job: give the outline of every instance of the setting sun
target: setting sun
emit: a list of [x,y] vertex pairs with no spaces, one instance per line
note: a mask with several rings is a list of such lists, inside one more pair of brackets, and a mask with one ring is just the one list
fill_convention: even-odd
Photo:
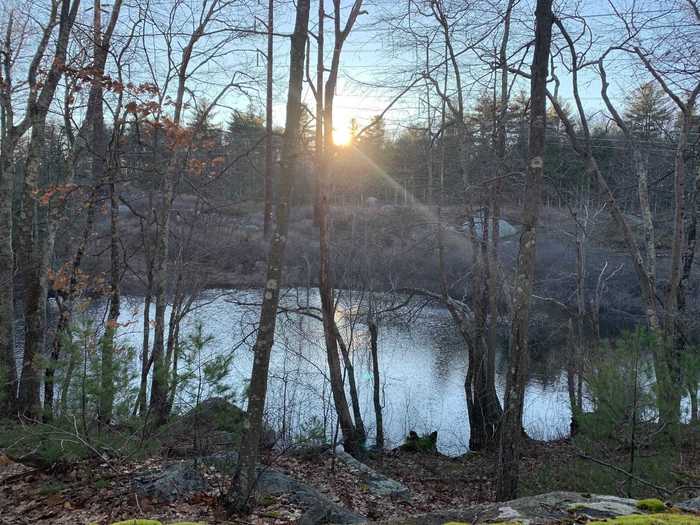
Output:
[[333,141],[335,145],[340,146],[346,146],[350,144],[352,140],[352,135],[349,128],[345,127],[340,128],[333,129]]

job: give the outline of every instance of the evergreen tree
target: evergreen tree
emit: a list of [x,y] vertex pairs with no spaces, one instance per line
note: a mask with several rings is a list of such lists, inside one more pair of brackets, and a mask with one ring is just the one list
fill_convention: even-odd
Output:
[[655,82],[647,82],[634,90],[628,100],[624,115],[635,135],[644,140],[658,138],[669,123],[672,117],[672,113],[667,97],[661,88]]

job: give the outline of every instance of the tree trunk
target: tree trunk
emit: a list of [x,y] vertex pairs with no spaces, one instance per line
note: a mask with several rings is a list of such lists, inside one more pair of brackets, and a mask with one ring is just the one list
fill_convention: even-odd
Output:
[[24,352],[17,407],[18,411],[28,417],[37,418],[42,410],[39,398],[40,378],[40,361],[45,345],[46,321],[46,305],[48,290],[48,271],[53,233],[49,223],[48,204],[46,210],[38,210],[40,164],[44,142],[47,115],[61,77],[66,59],[69,37],[80,4],[79,0],[61,0],[58,34],[51,66],[43,82],[39,95],[29,109],[32,129],[25,166],[22,210],[20,215],[19,234],[20,244],[19,259],[23,273],[25,326]]
[[501,430],[496,497],[500,501],[516,498],[518,493],[519,461],[525,386],[527,380],[529,304],[534,280],[536,240],[536,233],[542,190],[546,120],[546,87],[553,17],[552,10],[552,0],[538,0],[536,10],[535,45],[531,73],[530,123],[528,153],[528,163],[523,218],[514,288],[510,360],[508,370],[505,397],[504,421]]
[[266,83],[266,126],[265,149],[265,167],[264,190],[264,235],[267,240],[271,231],[272,219],[273,185],[273,124],[272,120],[273,116],[273,66],[274,38],[273,34],[274,24],[274,0],[268,0],[267,40]]
[[109,168],[110,220],[110,304],[105,329],[100,347],[101,353],[101,375],[100,398],[98,411],[99,421],[102,425],[110,425],[115,394],[114,385],[114,362],[115,340],[119,319],[121,302],[120,285],[120,272],[121,266],[120,261],[119,234],[119,204],[116,177],[118,170],[115,160]]
[[376,323],[373,319],[368,319],[368,326],[370,333],[370,345],[372,362],[373,384],[373,398],[375,415],[376,429],[376,447],[380,452],[384,447],[384,439],[383,422],[381,398],[381,388],[379,367],[378,358],[378,327]]
[[147,394],[147,388],[148,375],[150,367],[150,309],[152,298],[152,279],[149,275],[147,279],[148,283],[146,293],[144,300],[143,327],[143,334],[141,356],[141,365],[140,382],[135,411],[138,407],[138,412],[142,417],[145,416],[147,408],[146,404]]
[[579,405],[577,395],[577,358],[576,360],[577,353],[575,332],[572,319],[568,320],[568,332],[567,345],[568,355],[566,371],[567,373],[567,390],[571,412],[570,431],[571,436],[575,435],[579,427]]
[[[673,219],[674,229],[671,254],[671,266],[666,306],[665,331],[670,340],[663,350],[668,374],[667,384],[660,386],[665,398],[664,403],[665,412],[661,413],[662,420],[667,424],[669,436],[677,443],[680,438],[681,406],[683,391],[683,371],[682,366],[683,354],[686,349],[685,334],[679,332],[683,327],[679,297],[685,291],[680,287],[684,276],[683,260],[688,252],[686,247],[687,241],[685,230],[686,223],[685,186],[685,160],[695,98],[692,98],[682,113],[681,129],[679,135],[675,158],[674,181],[674,212]],[[685,300],[682,305],[685,310]]]
[[160,215],[158,222],[158,234],[156,242],[154,273],[155,318],[154,327],[154,340],[151,358],[153,363],[153,372],[151,382],[151,394],[149,411],[156,427],[162,425],[167,419],[166,409],[167,395],[168,368],[165,359],[165,311],[167,306],[166,295],[166,289],[169,248],[170,211],[174,193],[174,175],[169,168],[164,175],[163,192]]
[[152,414],[152,425],[156,427],[164,424],[168,417],[167,408],[169,371],[165,356],[165,311],[167,307],[166,295],[169,263],[170,229],[171,214],[178,176],[186,159],[186,151],[177,143],[185,107],[186,84],[188,79],[188,67],[196,44],[203,35],[217,5],[215,1],[210,3],[207,14],[200,18],[199,25],[191,32],[189,41],[182,50],[181,58],[177,68],[178,73],[176,97],[173,106],[173,114],[171,132],[166,134],[165,139],[168,149],[168,161],[162,173],[160,210],[157,219],[157,235],[155,241],[153,276],[155,303],[154,343],[151,358],[153,365],[153,371],[151,385],[151,396],[149,410]]
[[15,267],[13,244],[13,207],[14,175],[12,168],[12,151],[15,145],[8,143],[8,137],[3,137],[2,148],[0,155],[0,387],[0,416],[10,416],[15,410],[17,390],[17,373],[15,353],[15,330],[14,297]]
[[354,371],[354,367],[347,347],[338,328],[337,323],[335,323],[334,331],[336,335],[337,343],[340,349],[344,364],[349,386],[353,416],[357,434],[357,439],[363,443],[366,439],[367,435],[361,413],[358,391]]
[[333,147],[333,103],[336,87],[342,47],[357,18],[362,4],[362,0],[355,0],[344,29],[341,30],[340,19],[341,14],[339,2],[334,4],[335,41],[330,70],[324,93],[323,123],[324,147],[321,169],[319,175],[319,201],[318,205],[319,243],[319,287],[330,382],[338,419],[343,436],[343,444],[346,451],[356,457],[360,452],[360,437],[350,414],[344,387],[338,354],[337,340],[335,336],[335,306],[333,289],[330,278],[330,267],[331,261],[329,219],[330,211],[329,194],[330,172]]
[[39,396],[41,359],[45,344],[46,322],[46,305],[48,289],[48,258],[46,238],[48,225],[43,222],[49,217],[45,210],[40,210],[38,206],[49,206],[38,202],[39,182],[41,152],[44,146],[45,116],[34,120],[32,128],[29,150],[25,167],[25,177],[23,195],[23,203],[19,228],[20,246],[19,258],[22,266],[24,290],[24,350],[18,400],[18,409],[24,416],[37,419],[42,409]]
[[[333,291],[330,282],[330,247],[328,229],[328,200],[325,179],[322,183],[319,219],[320,243],[320,262],[319,291],[321,298],[321,307],[322,311],[326,352],[329,370],[331,388],[338,419],[343,437],[343,445],[346,451],[354,456],[359,455],[360,451],[359,437],[351,416],[344,388],[344,383],[339,361],[337,341],[335,334],[335,304]],[[326,134],[333,131],[326,126]]]
[[[93,168],[94,174],[100,181],[106,173],[110,202],[110,289],[108,314],[102,339],[100,343],[101,359],[101,379],[98,412],[98,420],[101,425],[108,426],[111,422],[115,391],[114,386],[114,349],[120,311],[120,279],[119,216],[119,200],[117,182],[119,167],[118,149],[121,125],[115,122],[111,147],[108,151],[105,133],[102,84],[96,81],[90,95],[94,99],[92,151],[94,157]],[[118,18],[121,6],[121,0],[117,0],[114,4],[108,27],[103,38],[101,19],[101,0],[94,0],[94,24],[95,66],[98,71],[98,76],[103,73],[107,58],[112,34]]]
[[[152,362],[150,348],[150,331],[151,325],[150,314],[153,295],[153,270],[154,264],[151,247],[150,226],[147,221],[148,217],[143,217],[141,223],[141,229],[144,251],[144,257],[146,265],[146,290],[144,300],[143,325],[143,333],[141,353],[141,360],[140,383],[134,414],[138,411],[141,417],[145,417],[147,410],[147,404],[148,376]],[[148,200],[149,204],[148,208],[149,212],[149,217],[154,215],[153,206],[153,193],[149,191]]]
[[[695,177],[693,191],[689,200],[690,212],[688,216],[688,223],[686,229],[686,240],[682,263],[682,273],[678,288],[678,325],[676,329],[676,344],[679,348],[684,343],[688,328],[688,321],[686,309],[687,303],[687,292],[694,260],[697,238],[697,229],[700,218],[700,166],[698,166]],[[688,389],[691,405],[691,421],[697,424],[700,420],[700,406],[698,406],[698,391],[699,385],[696,377],[689,382]],[[700,360],[700,354],[695,358]]]
[[73,346],[68,349],[70,353],[68,362],[61,386],[60,403],[60,416],[67,416],[68,400],[72,379],[77,363],[79,350]]
[[308,36],[310,0],[298,0],[296,7],[296,17],[294,31],[291,39],[289,83],[279,185],[279,193],[276,206],[275,227],[268,256],[265,287],[254,351],[254,361],[249,390],[245,435],[241,442],[239,462],[228,497],[228,506],[231,511],[247,509],[256,481],[255,471],[263,425],[263,418],[267,389],[270,355],[273,344],[283,265],[289,222],[289,209],[292,186],[298,172],[299,154],[300,123],[302,108],[301,98],[303,82],[305,49]]
[[324,92],[323,88],[324,84],[324,23],[325,17],[324,6],[324,2],[319,2],[318,11],[317,48],[316,81],[316,101],[315,148],[316,171],[313,183],[313,219],[314,225],[318,226],[320,219],[320,197],[321,175],[323,167],[323,149],[324,144],[323,127],[324,103]]
[[86,251],[88,241],[94,225],[95,207],[98,192],[94,188],[89,198],[86,222],[81,239],[75,253],[71,266],[71,273],[66,297],[61,308],[53,340],[48,364],[45,371],[44,380],[44,421],[50,421],[53,416],[55,387],[54,382],[55,371],[61,354],[65,345],[71,338],[71,323],[74,304],[78,291],[79,270]]

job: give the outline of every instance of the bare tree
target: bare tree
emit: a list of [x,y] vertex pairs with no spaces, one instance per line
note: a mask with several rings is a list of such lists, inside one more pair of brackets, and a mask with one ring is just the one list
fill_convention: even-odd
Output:
[[538,0],[535,13],[535,40],[531,73],[530,102],[530,122],[525,203],[523,211],[523,224],[520,240],[513,294],[513,312],[510,360],[507,374],[503,421],[501,429],[496,496],[499,501],[513,499],[518,494],[519,460],[525,385],[527,380],[529,307],[534,280],[536,237],[542,190],[546,120],[546,88],[553,19],[552,0]]
[[[195,55],[195,47],[208,33],[210,29],[229,8],[232,2],[225,0],[215,0],[210,3],[201,5],[197,24],[184,45],[178,61],[173,64],[176,88],[172,119],[165,119],[166,137],[172,150],[161,173],[160,207],[157,219],[157,235],[155,239],[154,262],[154,279],[155,315],[153,351],[149,359],[153,361],[150,407],[155,425],[160,425],[167,419],[168,379],[168,364],[165,360],[165,313],[167,305],[166,288],[167,288],[171,211],[178,179],[184,162],[190,150],[181,146],[188,134],[182,127],[187,83],[193,73],[189,70],[194,55],[197,59],[195,70],[208,60],[212,53],[216,53],[219,45],[215,45],[202,56]],[[211,104],[214,105],[225,92],[224,88]]]
[[267,239],[271,231],[272,220],[273,190],[273,171],[274,167],[273,150],[273,65],[274,39],[274,0],[268,0],[267,37],[266,68],[266,124],[265,147],[265,169],[264,192],[264,234]]
[[[606,205],[621,232],[638,278],[647,326],[659,339],[654,348],[654,365],[660,389],[659,413],[673,435],[679,421],[682,378],[681,365],[682,344],[677,336],[679,304],[686,304],[679,297],[683,275],[682,266],[690,271],[694,257],[686,257],[683,265],[683,254],[688,254],[689,238],[685,234],[685,161],[690,113],[700,90],[700,84],[695,79],[685,101],[671,90],[661,74],[653,65],[648,55],[638,46],[629,47],[641,31],[626,23],[627,32],[623,42],[610,48],[597,60],[586,62],[575,46],[577,39],[572,37],[562,22],[558,19],[556,23],[565,40],[569,56],[573,92],[583,133],[580,139],[571,120],[556,97],[548,92],[548,97],[562,122],[573,148],[584,160],[586,173],[595,180],[606,199]],[[655,234],[649,194],[647,168],[640,144],[627,123],[608,96],[609,83],[604,59],[612,52],[620,50],[636,54],[643,66],[661,86],[681,110],[681,123],[674,168],[674,231],[672,239],[671,268],[669,291],[661,301],[657,287]],[[622,131],[631,150],[638,183],[639,201],[643,219],[644,241],[644,253],[640,248],[632,229],[605,175],[600,169],[593,152],[590,128],[579,91],[578,75],[581,70],[596,65],[601,78],[601,95],[613,120]],[[661,343],[665,336],[675,342],[667,346]],[[584,32],[588,30],[584,20],[579,19]]]
[[301,98],[304,74],[304,62],[308,29],[310,0],[299,0],[297,4],[294,31],[291,38],[290,61],[290,71],[280,176],[280,189],[276,204],[275,227],[268,256],[265,286],[258,330],[254,347],[254,361],[249,390],[246,431],[241,443],[239,461],[228,497],[228,507],[233,511],[247,509],[256,481],[256,467],[262,430],[268,378],[270,355],[273,344],[288,229],[291,190],[299,168],[299,149],[302,106]]
[[333,16],[335,41],[328,78],[325,85],[323,117],[324,141],[323,164],[320,172],[319,233],[320,258],[319,265],[319,288],[321,299],[325,339],[331,386],[337,414],[343,437],[343,444],[346,451],[353,455],[359,454],[359,445],[365,436],[360,436],[351,416],[345,393],[339,359],[334,317],[336,306],[330,272],[330,244],[329,217],[330,213],[329,202],[329,180],[334,147],[333,138],[333,104],[336,88],[342,48],[358,17],[361,12],[362,0],[355,0],[345,24],[341,29],[341,9],[340,0],[333,0],[334,12]]
[[[454,127],[457,138],[456,150],[458,175],[462,185],[461,191],[472,263],[470,284],[471,297],[468,309],[471,323],[464,309],[449,294],[444,265],[440,263],[443,300],[467,345],[468,367],[464,384],[470,427],[470,449],[474,450],[495,447],[503,411],[495,389],[495,360],[498,312],[497,253],[500,213],[497,201],[498,190],[493,190],[486,199],[486,204],[478,213],[475,209],[474,187],[479,187],[468,164],[472,142],[466,119],[465,87],[458,57],[466,51],[475,50],[479,42],[490,33],[490,28],[461,51],[455,48],[455,29],[444,1],[431,2],[431,13],[438,24],[444,41],[446,76],[450,70],[454,79],[454,97],[448,96],[447,78],[442,87],[428,69],[425,74],[450,112],[449,125]],[[510,20],[513,4],[509,1],[503,19],[504,27],[498,59],[505,57],[510,31]],[[508,96],[507,59],[501,68],[501,98],[507,106]],[[498,147],[502,139],[497,132],[493,138],[498,151],[502,153],[497,171],[502,173],[505,160],[505,134],[502,138],[503,148]],[[494,118],[505,119],[505,112],[494,112]],[[460,18],[464,7],[460,6],[453,18]],[[447,130],[443,121],[443,144]]]
[[[64,73],[70,34],[80,5],[80,0],[61,0],[58,15],[58,33],[50,69],[43,80],[41,90],[36,98],[30,97],[28,111],[31,128],[31,134],[25,166],[23,196],[23,202],[18,229],[20,247],[18,257],[23,269],[25,329],[22,374],[19,387],[18,410],[25,415],[36,418],[41,410],[39,398],[40,376],[40,365],[38,361],[44,348],[46,329],[46,303],[48,291],[48,266],[53,247],[53,229],[48,219],[48,210],[39,201],[41,190],[39,183],[40,162],[45,140],[47,116],[59,82]],[[38,80],[32,79],[29,84],[35,86]]]
[[[53,414],[54,384],[54,374],[65,340],[70,337],[70,326],[72,319],[74,302],[79,291],[79,274],[94,223],[98,188],[105,182],[104,177],[107,149],[103,108],[104,79],[106,62],[109,55],[112,36],[117,24],[122,3],[118,0],[113,6],[107,26],[103,33],[101,20],[102,14],[102,7],[99,0],[95,0],[93,7],[93,36],[92,63],[88,69],[91,83],[85,116],[77,137],[70,138],[71,150],[68,182],[72,182],[79,156],[86,149],[90,153],[92,168],[96,181],[95,186],[90,193],[88,199],[86,223],[71,263],[68,287],[61,305],[59,318],[52,343],[49,361],[46,367],[44,378],[44,419],[50,419]],[[70,115],[67,109],[64,118],[68,135],[73,135]],[[72,90],[67,89],[66,98],[72,96]],[[110,384],[111,380],[106,378]]]

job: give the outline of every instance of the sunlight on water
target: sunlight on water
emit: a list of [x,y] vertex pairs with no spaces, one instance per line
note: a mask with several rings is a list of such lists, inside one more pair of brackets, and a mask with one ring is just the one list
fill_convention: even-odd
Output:
[[[438,430],[440,452],[456,455],[467,451],[469,434],[464,387],[466,360],[464,346],[455,331],[448,313],[443,308],[424,308],[412,323],[386,322],[379,325],[379,359],[383,385],[385,434],[390,446],[397,446],[410,429],[423,433]],[[280,315],[271,365],[267,410],[267,418],[274,427],[281,428],[284,419],[293,439],[320,425],[330,437],[335,429],[328,380],[321,322],[314,319],[292,315]],[[190,332],[198,321],[202,323],[205,334],[214,336],[211,345],[205,351],[205,355],[234,354],[230,383],[239,396],[244,390],[252,368],[252,348],[258,313],[257,307],[239,305],[235,302],[254,303],[260,299],[257,291],[209,291],[200,301],[197,308],[185,322],[184,333]],[[568,433],[569,411],[565,380],[561,369],[539,370],[536,363],[526,393],[525,428],[534,438],[553,439]],[[370,435],[374,434],[371,364],[368,348],[369,338],[365,325],[358,321],[352,332],[346,325],[344,336],[352,353],[364,419]],[[139,349],[141,342],[142,298],[127,297],[129,308],[124,308],[121,323],[129,323],[123,331],[124,341]],[[284,299],[290,307],[306,299],[306,291],[289,291]],[[504,355],[500,353],[497,360],[498,388],[502,392],[504,384]],[[312,304],[318,300],[316,290],[310,294]]]

